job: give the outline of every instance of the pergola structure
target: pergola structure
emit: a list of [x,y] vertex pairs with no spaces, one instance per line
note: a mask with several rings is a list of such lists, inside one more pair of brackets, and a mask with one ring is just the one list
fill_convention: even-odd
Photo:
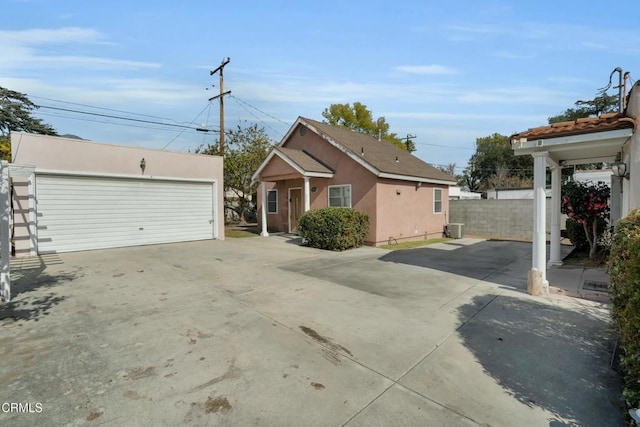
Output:
[[[621,160],[625,147],[632,139],[637,122],[635,117],[622,113],[612,113],[598,117],[586,118],[534,128],[511,136],[511,145],[516,155],[530,155],[534,157],[534,217],[532,267],[528,279],[528,292],[534,295],[548,293],[548,282],[546,278],[547,266],[562,265],[560,232],[561,226],[561,168],[573,165]],[[547,167],[551,168],[552,207],[551,212],[550,253],[548,263],[546,259],[547,232],[546,227],[546,175]],[[612,205],[617,205],[617,212],[626,212],[629,206],[621,196],[624,190],[622,180],[612,180]]]

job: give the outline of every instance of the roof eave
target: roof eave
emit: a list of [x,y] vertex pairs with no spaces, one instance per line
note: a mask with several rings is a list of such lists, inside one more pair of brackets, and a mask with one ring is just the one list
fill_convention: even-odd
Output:
[[539,150],[548,150],[557,147],[592,142],[599,142],[611,140],[625,139],[633,135],[633,128],[624,128],[615,130],[594,132],[567,136],[544,138],[535,138],[531,139],[525,138],[512,138],[511,145],[516,155],[527,154]]
[[403,180],[407,181],[428,183],[435,184],[447,185],[451,186],[456,184],[456,182],[452,180],[452,181],[443,180],[421,177],[405,175],[390,173],[384,173],[384,172],[377,175],[380,178]]

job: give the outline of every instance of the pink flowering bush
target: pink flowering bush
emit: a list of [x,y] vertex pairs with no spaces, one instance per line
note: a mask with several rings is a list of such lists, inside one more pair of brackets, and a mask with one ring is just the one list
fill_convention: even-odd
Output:
[[597,245],[599,234],[602,228],[597,225],[608,219],[609,211],[609,206],[608,202],[610,195],[610,188],[602,182],[588,185],[580,182],[570,181],[563,186],[562,193],[561,211],[574,221],[581,225],[584,231],[587,240],[589,244],[589,255],[590,259],[595,259],[597,254]]

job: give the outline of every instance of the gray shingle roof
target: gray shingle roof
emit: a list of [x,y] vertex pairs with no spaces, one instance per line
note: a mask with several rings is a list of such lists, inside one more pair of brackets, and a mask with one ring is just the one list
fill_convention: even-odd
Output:
[[333,173],[333,171],[305,152],[301,150],[292,149],[284,147],[276,147],[275,149],[279,151],[306,172],[310,172]]
[[371,136],[306,118],[300,116],[300,119],[348,150],[382,173],[433,180],[455,182],[454,178],[429,164],[390,143],[378,140]]

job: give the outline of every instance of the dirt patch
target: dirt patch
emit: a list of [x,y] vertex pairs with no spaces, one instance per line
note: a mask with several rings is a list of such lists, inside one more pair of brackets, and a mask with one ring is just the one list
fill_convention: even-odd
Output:
[[563,259],[563,265],[568,266],[578,266],[588,268],[606,268],[608,261],[608,253],[604,252],[599,252],[594,260],[589,258],[589,253],[588,249],[583,249],[581,250],[575,249]]
[[240,370],[235,365],[235,359],[233,359],[230,364],[226,372],[222,375],[214,378],[200,385],[193,388],[191,392],[202,390],[215,384],[226,379],[230,379],[238,377],[240,374]]
[[204,404],[205,413],[216,413],[221,412],[219,413],[225,414],[230,411],[232,407],[227,398],[223,396],[220,396],[212,399],[210,396]]
[[316,341],[328,347],[332,350],[337,351],[342,351],[346,353],[351,356],[354,356],[349,350],[342,346],[333,342],[326,337],[322,336],[312,329],[308,327],[302,325],[298,327],[307,335]]
[[311,386],[315,388],[316,390],[320,390],[325,389],[325,386],[323,384],[314,382],[311,382]]
[[124,376],[125,379],[130,380],[138,380],[142,378],[149,377],[155,375],[155,367],[148,367],[146,368],[135,368],[128,371],[127,375]]
[[103,412],[101,411],[93,411],[89,413],[86,418],[86,421],[92,421],[98,418],[103,415]]
[[128,398],[132,400],[139,400],[146,399],[146,397],[141,395],[135,391],[131,390],[128,391],[124,391],[123,396]]

